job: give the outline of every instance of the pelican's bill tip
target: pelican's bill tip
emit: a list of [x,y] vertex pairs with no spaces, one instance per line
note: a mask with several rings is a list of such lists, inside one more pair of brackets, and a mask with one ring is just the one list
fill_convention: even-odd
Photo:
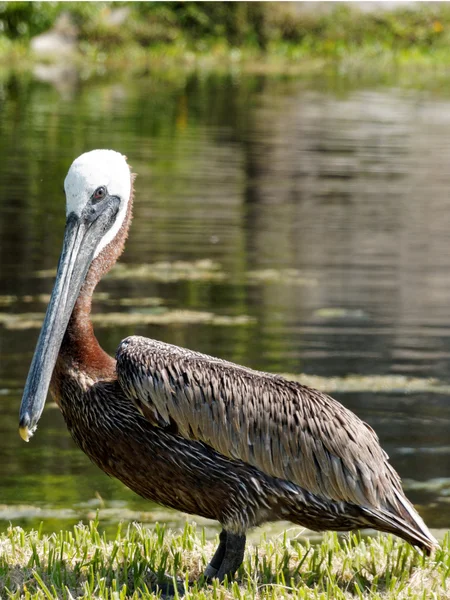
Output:
[[26,426],[20,426],[19,429],[19,434],[22,439],[26,442],[29,442],[34,433],[36,428],[29,428],[28,425],[24,425]]

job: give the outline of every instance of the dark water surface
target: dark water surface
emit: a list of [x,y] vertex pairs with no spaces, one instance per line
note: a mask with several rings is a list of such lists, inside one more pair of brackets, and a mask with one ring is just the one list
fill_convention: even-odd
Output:
[[[96,332],[103,346],[112,354],[122,337],[135,333],[186,346],[263,370],[328,377],[352,375],[407,376],[450,381],[450,97],[436,91],[348,88],[342,80],[323,87],[291,79],[208,75],[166,81],[150,78],[136,82],[92,83],[58,88],[31,80],[7,79],[0,86],[0,519],[7,522],[53,530],[87,518],[101,508],[100,519],[107,527],[122,519],[166,520],[177,526],[185,517],[150,505],[101,472],[73,445],[58,410],[49,403],[33,441],[26,446],[17,435],[17,417],[22,390],[53,278],[41,272],[56,267],[65,219],[62,183],[70,163],[79,153],[98,147],[110,147],[125,153],[138,175],[133,227],[121,264],[131,266],[114,273],[98,287]],[[382,390],[333,394],[374,427],[403,479],[408,494],[432,528],[450,528],[450,409],[448,395],[426,390],[417,393]]]

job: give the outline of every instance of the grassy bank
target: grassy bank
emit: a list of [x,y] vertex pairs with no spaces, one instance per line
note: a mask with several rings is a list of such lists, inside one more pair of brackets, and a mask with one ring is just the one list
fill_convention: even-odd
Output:
[[81,526],[49,536],[12,527],[0,537],[0,594],[2,598],[36,598],[50,600],[54,598],[101,598],[116,599],[148,597],[156,580],[163,581],[165,572],[186,582],[186,599],[242,599],[247,598],[276,599],[280,598],[337,600],[351,598],[392,599],[450,598],[447,580],[450,570],[450,537],[446,535],[441,548],[432,558],[425,558],[406,544],[391,537],[379,536],[362,540],[356,534],[340,540],[335,534],[328,533],[318,545],[312,546],[307,540],[292,539],[285,535],[270,541],[263,540],[257,547],[248,545],[244,561],[234,582],[227,585],[213,585],[187,584],[199,577],[215,549],[215,543],[206,542],[200,531],[189,525],[180,533],[170,533],[157,526],[152,532],[135,525],[122,532],[119,528],[115,537],[109,540],[100,534],[96,523],[91,523],[89,527]]
[[[141,3],[105,2],[80,3],[68,2],[9,2],[0,4],[0,58],[17,67],[32,67],[36,61],[52,62],[64,55],[57,51],[45,57],[32,51],[32,40],[42,33],[56,28],[62,35],[74,40],[70,61],[89,75],[125,70],[134,74],[173,67],[192,68],[238,68],[267,72],[311,72],[332,64],[343,69],[392,68],[413,65],[447,69],[450,57],[450,6],[446,3],[423,3],[417,8],[402,7],[390,12],[361,12],[358,7],[338,4],[330,11],[317,10],[299,11],[289,3],[279,2],[204,3],[198,2],[145,2]],[[69,19],[61,24],[62,14]]]

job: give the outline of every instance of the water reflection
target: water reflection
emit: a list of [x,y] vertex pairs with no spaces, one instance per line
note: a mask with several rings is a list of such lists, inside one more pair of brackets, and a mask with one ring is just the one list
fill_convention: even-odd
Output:
[[[113,147],[127,154],[137,174],[135,218],[122,264],[167,263],[209,261],[223,277],[111,277],[100,284],[104,300],[96,303],[97,315],[174,312],[209,313],[219,318],[202,322],[147,320],[97,326],[99,340],[111,354],[124,336],[137,332],[266,370],[324,375],[369,374],[390,375],[395,373],[449,380],[450,330],[447,301],[450,296],[450,260],[448,250],[450,217],[450,100],[425,91],[369,90],[319,89],[294,79],[220,77],[215,75],[167,81],[151,78],[138,82],[81,84],[62,96],[52,87],[29,80],[10,79],[0,85],[0,296],[16,296],[18,300],[0,306],[1,314],[43,313],[43,305],[37,295],[49,293],[52,278],[39,277],[37,272],[56,267],[64,224],[62,183],[70,162],[81,152],[96,147]],[[17,507],[13,518],[35,524],[40,519],[36,512],[18,511],[19,504],[57,510],[47,527],[86,515],[97,495],[107,507],[147,512],[150,505],[102,474],[71,443],[58,411],[49,407],[31,444],[25,447],[16,433],[20,397],[38,330],[0,327],[0,399],[3,417],[0,423],[0,504]],[[446,394],[374,392],[334,394],[374,427],[431,527],[448,527],[448,424],[450,416]],[[142,306],[145,298],[158,299],[154,305]],[[248,317],[225,325],[222,319]]]

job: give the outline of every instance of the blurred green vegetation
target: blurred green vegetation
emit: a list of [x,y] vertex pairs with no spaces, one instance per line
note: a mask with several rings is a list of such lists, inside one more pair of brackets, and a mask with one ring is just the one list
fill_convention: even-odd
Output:
[[211,62],[228,58],[234,62],[249,60],[269,64],[283,63],[295,68],[312,64],[311,59],[342,61],[357,59],[361,62],[380,58],[419,63],[448,64],[450,43],[450,5],[446,3],[425,3],[401,7],[393,11],[362,12],[354,5],[337,3],[332,9],[298,10],[295,4],[283,2],[0,2],[0,56],[33,60],[29,51],[31,39],[55,26],[63,13],[69,16],[77,31],[77,56],[92,64],[100,63],[107,68],[130,66],[133,71],[146,68],[148,61],[162,56],[176,62],[181,58],[192,60],[202,57]]
[[[79,28],[81,40],[97,43],[106,49],[113,44],[130,42],[131,40],[144,46],[159,43],[173,42],[182,37],[194,45],[201,39],[211,40],[224,39],[232,45],[253,44],[260,47],[264,47],[268,38],[268,19],[275,8],[264,3],[256,2],[229,3],[225,2],[107,2],[13,2],[0,2],[0,30],[9,39],[28,39],[45,31],[51,27],[62,13],[68,14]],[[123,22],[109,18],[112,12],[125,8],[128,13]]]

